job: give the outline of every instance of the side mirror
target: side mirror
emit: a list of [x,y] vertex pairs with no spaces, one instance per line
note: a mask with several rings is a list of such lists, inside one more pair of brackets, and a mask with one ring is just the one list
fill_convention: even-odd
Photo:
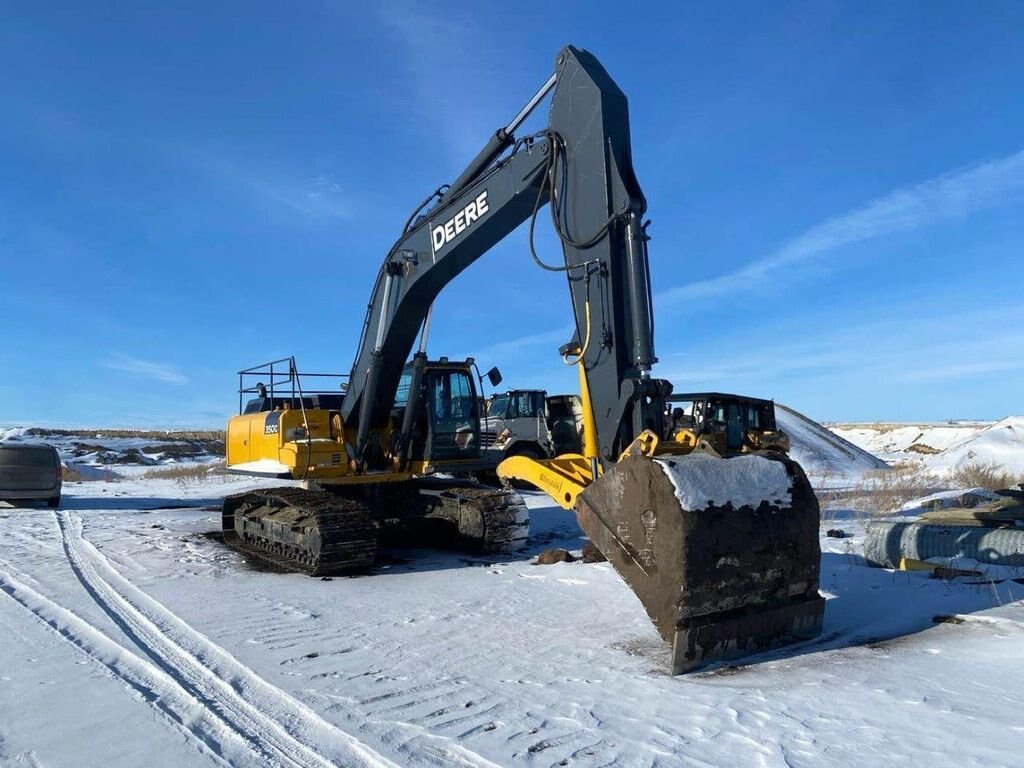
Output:
[[497,367],[492,367],[486,374],[486,375],[492,387],[497,387],[502,381],[502,375]]

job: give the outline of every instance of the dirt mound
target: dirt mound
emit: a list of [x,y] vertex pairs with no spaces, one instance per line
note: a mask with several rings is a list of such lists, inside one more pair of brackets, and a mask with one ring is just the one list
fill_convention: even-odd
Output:
[[537,556],[536,565],[549,565],[561,562],[575,562],[575,557],[565,549],[553,548],[542,552]]

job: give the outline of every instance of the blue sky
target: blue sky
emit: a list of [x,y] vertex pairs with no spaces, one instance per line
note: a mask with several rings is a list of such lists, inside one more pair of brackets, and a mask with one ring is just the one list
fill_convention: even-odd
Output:
[[[1024,3],[839,3],[817,2],[630,5],[618,3],[342,3],[6,4],[0,12],[0,258],[5,331],[0,348],[0,422],[85,426],[220,426],[236,407],[235,370],[292,353],[304,369],[348,372],[376,270],[412,207],[436,185],[454,178],[495,128],[507,121],[552,71],[553,55],[567,41],[596,53],[630,98],[635,168],[649,202],[659,364],[654,371],[683,389],[716,388],[776,398],[822,420],[993,418],[1024,411],[1024,308],[1020,266],[1024,236],[1024,45]],[[508,384],[572,391],[576,379],[556,355],[572,321],[564,280],[533,267],[522,230],[507,239],[451,285],[437,305],[430,351],[500,365]],[[560,255],[546,231],[537,242],[550,262]]]

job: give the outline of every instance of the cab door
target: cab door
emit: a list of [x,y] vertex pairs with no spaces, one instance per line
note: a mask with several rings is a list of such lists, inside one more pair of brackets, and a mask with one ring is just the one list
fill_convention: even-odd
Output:
[[424,458],[432,461],[470,459],[478,458],[480,454],[479,414],[475,387],[467,371],[458,369],[435,369],[426,371],[425,378],[428,439]]
[[739,404],[735,403],[729,403],[726,408],[726,436],[727,448],[730,452],[735,451],[740,451],[744,444],[746,434],[743,419],[744,415]]

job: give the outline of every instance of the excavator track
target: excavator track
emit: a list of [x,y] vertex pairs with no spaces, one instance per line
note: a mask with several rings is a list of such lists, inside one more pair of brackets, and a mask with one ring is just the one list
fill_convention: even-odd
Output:
[[368,507],[361,501],[322,491],[297,488],[270,488],[225,497],[222,513],[222,528],[226,544],[280,567],[314,576],[322,576],[364,572],[372,567],[377,552],[377,531]]
[[[373,503],[328,491],[297,488],[269,488],[225,497],[222,514],[222,529],[226,544],[277,567],[316,576],[364,572],[371,570],[376,556],[380,523],[387,521],[444,520],[448,525],[441,546],[489,553],[514,549],[525,544],[528,534],[529,512],[518,493],[481,486],[429,481],[383,488]],[[409,543],[422,544],[413,537]]]
[[[480,485],[448,485],[442,487],[437,495],[439,505],[426,516],[430,518],[442,518],[450,521],[457,527],[459,540],[457,544],[469,549],[482,552],[498,552],[525,546],[529,532],[529,512],[521,496],[514,491],[491,488]],[[430,486],[425,486],[420,492],[425,495],[431,494]]]

